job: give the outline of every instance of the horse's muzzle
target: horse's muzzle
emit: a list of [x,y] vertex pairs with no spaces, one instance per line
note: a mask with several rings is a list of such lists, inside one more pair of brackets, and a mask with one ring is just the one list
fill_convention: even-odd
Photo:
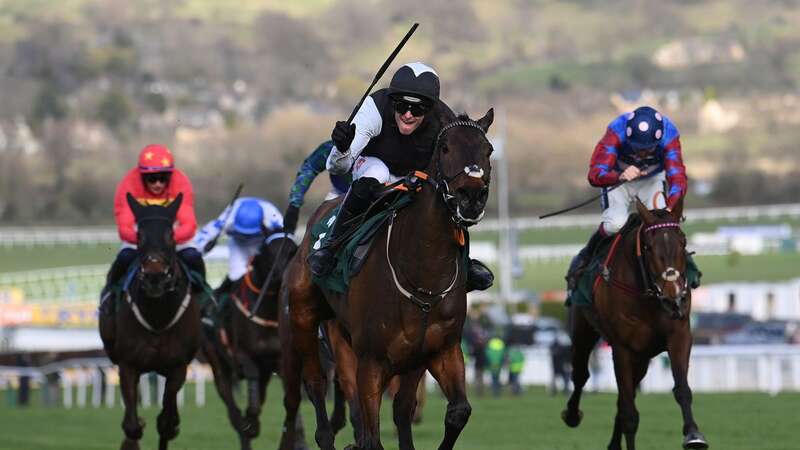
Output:
[[484,211],[488,198],[489,189],[487,185],[479,188],[466,187],[462,187],[456,190],[455,194],[456,204],[456,210],[460,219],[466,222],[476,223],[480,221],[484,215]]

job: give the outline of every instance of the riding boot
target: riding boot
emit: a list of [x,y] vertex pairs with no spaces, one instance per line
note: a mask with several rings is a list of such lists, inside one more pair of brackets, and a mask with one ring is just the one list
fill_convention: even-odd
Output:
[[494,275],[490,269],[480,261],[476,259],[470,259],[467,275],[466,290],[469,292],[476,290],[484,291],[493,285]]
[[136,250],[131,248],[123,248],[118,254],[111,266],[107,274],[105,286],[101,289],[100,302],[98,309],[101,315],[109,315],[113,314],[115,305],[113,299],[113,288],[125,275],[136,256]]
[[188,247],[178,252],[178,256],[186,265],[191,272],[193,272],[202,278],[198,280],[194,275],[190,274],[190,279],[196,291],[202,290],[202,283],[206,283],[206,269],[204,261],[200,252],[196,248]]
[[577,287],[578,281],[589,262],[597,247],[597,246],[607,237],[601,226],[591,237],[587,244],[572,260],[567,274],[565,278],[567,281],[569,291],[574,291]]
[[342,204],[330,231],[326,236],[320,248],[310,254],[307,261],[313,274],[319,277],[324,276],[331,272],[335,264],[335,256],[339,238],[353,226],[354,218],[363,213],[369,208],[375,191],[380,187],[380,183],[374,178],[362,178],[355,181]]

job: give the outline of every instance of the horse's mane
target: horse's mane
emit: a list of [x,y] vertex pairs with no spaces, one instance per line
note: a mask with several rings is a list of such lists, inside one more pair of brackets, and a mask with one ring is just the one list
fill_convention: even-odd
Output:
[[469,115],[465,112],[457,115],[456,119],[458,120],[465,121],[472,121],[472,119],[468,116]]

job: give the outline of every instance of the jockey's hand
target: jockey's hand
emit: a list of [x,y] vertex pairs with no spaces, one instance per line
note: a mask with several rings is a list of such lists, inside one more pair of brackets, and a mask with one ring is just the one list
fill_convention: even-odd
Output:
[[636,179],[643,175],[642,171],[637,167],[632,165],[627,167],[620,176],[620,180],[625,181],[631,181]]
[[217,238],[214,238],[205,244],[203,248],[203,253],[206,254],[208,253],[214,248],[217,243]]
[[349,151],[352,142],[355,136],[356,126],[345,121],[337,121],[331,135],[332,140],[336,146],[337,150],[341,153],[345,153]]
[[299,213],[299,208],[295,206],[290,204],[287,208],[283,220],[283,228],[284,232],[290,234],[294,234],[297,224]]

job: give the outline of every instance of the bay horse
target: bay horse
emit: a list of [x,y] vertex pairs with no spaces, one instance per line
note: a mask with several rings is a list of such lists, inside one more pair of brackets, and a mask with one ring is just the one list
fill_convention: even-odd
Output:
[[159,435],[159,449],[166,450],[169,442],[179,433],[179,419],[176,396],[186,380],[187,367],[197,353],[200,337],[200,308],[186,268],[178,259],[173,230],[173,223],[183,198],[181,194],[167,206],[151,205],[142,207],[129,192],[127,201],[136,219],[138,257],[135,270],[122,294],[126,300],[117,305],[115,314],[99,315],[99,330],[108,358],[119,366],[120,387],[125,409],[122,425],[125,435],[121,449],[138,449],[143,432],[144,422],[137,414],[139,378],[141,374],[153,371],[166,377],[162,410],[157,419],[157,428]]
[[[378,232],[361,270],[351,279],[348,291],[342,295],[321,290],[313,281],[306,261],[310,248],[311,235],[309,226],[300,248],[285,272],[281,296],[281,336],[284,343],[283,373],[286,415],[281,449],[289,449],[300,399],[301,378],[315,408],[317,425],[315,440],[323,450],[334,449],[334,436],[326,411],[325,398],[326,382],[319,358],[317,330],[321,321],[336,318],[346,332],[357,360],[356,380],[361,429],[355,449],[382,449],[379,433],[379,412],[382,395],[390,378],[396,374],[404,375],[393,408],[401,449],[413,449],[411,422],[417,385],[426,368],[434,376],[448,400],[444,436],[439,449],[452,449],[471,412],[465,388],[464,362],[460,344],[466,312],[466,263],[463,245],[465,228],[481,219],[487,199],[491,172],[490,157],[492,147],[485,135],[493,120],[493,110],[477,121],[455,114],[439,103],[428,118],[437,121],[440,128],[424,175],[419,175],[422,185],[413,202],[397,212]],[[314,223],[338,203],[332,200],[320,206],[309,223]]]
[[[282,277],[282,271],[298,248],[291,236],[281,232],[268,235],[253,258],[247,274],[231,284],[228,290],[230,314],[223,318],[218,328],[206,328],[201,341],[202,351],[213,371],[215,386],[227,409],[229,421],[239,436],[241,450],[251,449],[251,440],[257,437],[260,431],[259,415],[266,396],[266,390],[273,374],[279,372],[281,348],[278,332],[278,306],[277,297]],[[243,414],[236,403],[233,392],[234,383],[242,379],[247,381],[247,406]],[[305,448],[303,433],[298,433],[296,449]],[[260,296],[264,298],[261,304],[257,303]],[[269,285],[264,285],[269,277]]]
[[594,297],[592,306],[571,305],[569,312],[570,332],[573,344],[572,379],[575,388],[561,417],[569,427],[578,427],[583,415],[579,408],[582,390],[589,377],[588,364],[590,354],[601,335],[611,345],[618,390],[617,412],[609,450],[621,450],[624,434],[627,450],[634,450],[639,417],[634,401],[637,388],[646,373],[651,359],[663,351],[667,350],[675,384],[673,393],[683,415],[683,447],[687,449],[706,449],[708,445],[693,417],[692,396],[687,377],[692,341],[689,319],[691,307],[691,290],[688,286],[686,238],[680,227],[683,208],[683,199],[671,210],[649,210],[637,199],[635,205],[642,223],[635,227],[626,226],[618,235],[604,264],[603,275],[595,281]]

